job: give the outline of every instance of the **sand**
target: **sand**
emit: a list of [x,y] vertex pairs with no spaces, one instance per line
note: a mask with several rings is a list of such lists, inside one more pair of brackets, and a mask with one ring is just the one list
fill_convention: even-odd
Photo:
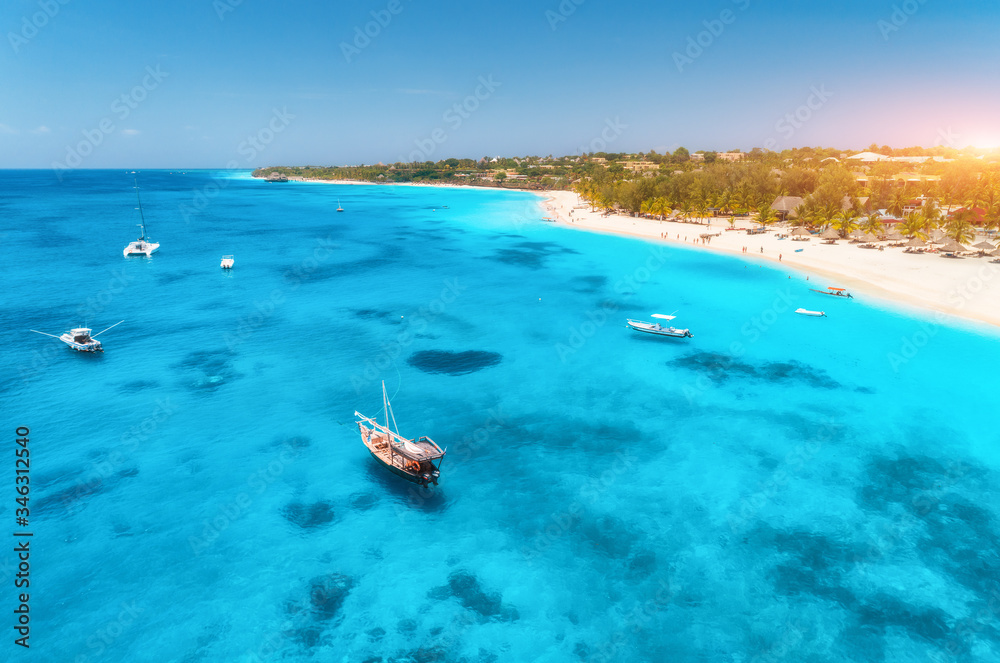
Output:
[[[992,258],[948,259],[936,254],[905,254],[902,248],[864,249],[842,240],[835,245],[826,245],[816,238],[803,242],[776,238],[777,234],[790,232],[790,226],[774,227],[764,235],[748,235],[745,229],[757,226],[748,219],[739,219],[735,225],[742,230],[731,230],[727,219],[707,219],[707,223],[665,222],[616,214],[608,215],[591,211],[576,193],[565,191],[548,192],[542,205],[546,215],[561,224],[583,230],[632,235],[694,249],[735,254],[750,262],[773,261],[810,279],[818,289],[833,286],[848,288],[856,297],[867,295],[887,300],[899,305],[933,310],[940,322],[951,315],[1000,327],[1000,264],[991,263]],[[708,233],[718,235],[703,243],[699,236]]]
[[[791,226],[772,226],[766,234],[748,235],[745,230],[757,226],[748,218],[738,219],[732,231],[728,219],[707,219],[703,222],[660,221],[620,214],[607,215],[593,211],[575,192],[550,191],[540,195],[545,216],[570,228],[635,236],[694,249],[734,254],[750,262],[771,261],[799,274],[821,289],[830,286],[847,288],[856,297],[865,295],[886,300],[898,306],[932,311],[938,323],[953,317],[1000,327],[1000,264],[991,263],[992,258],[947,259],[937,254],[906,254],[902,248],[864,249],[842,240],[835,245],[826,245],[816,238],[803,242],[776,238],[777,233],[788,234]],[[391,186],[457,186],[497,191],[496,187],[423,182],[419,183],[384,183]],[[372,182],[303,179],[299,181],[370,186]],[[712,234],[710,241],[701,241],[701,234]]]

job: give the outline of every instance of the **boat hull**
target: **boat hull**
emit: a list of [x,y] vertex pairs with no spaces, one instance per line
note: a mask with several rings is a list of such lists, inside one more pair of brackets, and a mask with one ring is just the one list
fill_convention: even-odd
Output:
[[630,324],[627,323],[627,327],[633,330],[658,336],[674,338],[690,338],[694,335],[687,329],[680,330],[671,328],[667,329],[659,329],[647,328]]
[[847,299],[850,298],[854,298],[849,294],[840,294],[833,292],[823,290],[813,289],[809,289],[812,291],[817,293],[839,298]]
[[429,481],[422,478],[421,476],[410,473],[394,465],[388,463],[377,454],[369,449],[371,456],[383,467],[392,473],[412,483],[423,486],[433,485],[437,485],[437,480],[433,479]]
[[159,248],[160,244],[154,244],[146,243],[143,248],[139,248],[132,244],[131,244],[123,250],[124,257],[139,256],[151,257],[152,253],[156,252]]

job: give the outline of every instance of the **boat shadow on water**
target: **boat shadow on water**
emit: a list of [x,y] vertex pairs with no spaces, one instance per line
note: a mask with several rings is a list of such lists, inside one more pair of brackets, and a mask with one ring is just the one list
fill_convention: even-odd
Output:
[[428,513],[443,513],[450,504],[446,494],[441,487],[432,487],[422,486],[404,481],[390,473],[375,459],[369,456],[364,460],[365,470],[368,480],[378,487],[382,493],[398,503],[412,509]]

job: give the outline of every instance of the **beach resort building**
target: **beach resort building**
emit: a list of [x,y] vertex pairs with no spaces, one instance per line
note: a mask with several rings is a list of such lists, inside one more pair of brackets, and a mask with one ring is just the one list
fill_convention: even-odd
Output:
[[796,196],[780,196],[771,204],[771,209],[775,211],[778,217],[779,221],[783,222],[789,218],[797,218],[797,214],[795,210],[804,203],[804,198]]
[[717,154],[717,159],[720,159],[732,162],[738,161],[744,158],[745,153],[741,152],[721,152]]
[[654,172],[658,170],[659,166],[657,163],[649,161],[630,161],[622,164],[625,169],[634,173],[643,173]]

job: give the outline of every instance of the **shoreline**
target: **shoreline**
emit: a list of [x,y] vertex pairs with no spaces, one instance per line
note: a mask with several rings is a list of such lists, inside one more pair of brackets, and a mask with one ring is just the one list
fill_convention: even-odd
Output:
[[[495,191],[520,191],[537,196],[541,215],[566,228],[626,236],[692,249],[742,257],[745,262],[780,266],[807,277],[818,277],[815,282],[820,289],[832,285],[881,299],[891,304],[923,313],[932,313],[939,324],[943,315],[1000,329],[1000,264],[989,263],[990,258],[942,259],[939,254],[903,254],[900,247],[887,248],[883,251],[861,249],[841,239],[837,245],[822,245],[814,238],[807,242],[778,239],[773,231],[760,235],[747,235],[745,230],[755,225],[748,217],[737,220],[735,230],[728,230],[728,220],[708,218],[707,223],[664,221],[591,211],[575,192],[560,190],[543,191],[445,183],[403,182],[379,183],[351,180],[302,179],[293,180],[310,183],[380,186],[450,187]],[[713,234],[711,241],[701,243],[700,234]]]
[[[747,262],[767,262],[815,279],[818,290],[832,285],[872,296],[900,306],[935,313],[940,322],[941,314],[1000,328],[1000,264],[990,263],[991,258],[942,259],[939,254],[904,254],[902,248],[887,248],[883,251],[864,249],[841,240],[835,245],[822,245],[814,238],[807,242],[778,239],[773,231],[760,235],[747,235],[745,229],[755,225],[748,219],[738,219],[737,230],[729,230],[728,220],[707,218],[708,224],[657,220],[591,211],[576,193],[567,191],[543,192],[542,211],[560,225],[585,231],[630,236],[671,245],[742,257]],[[701,234],[713,234],[710,241],[701,242]]]

